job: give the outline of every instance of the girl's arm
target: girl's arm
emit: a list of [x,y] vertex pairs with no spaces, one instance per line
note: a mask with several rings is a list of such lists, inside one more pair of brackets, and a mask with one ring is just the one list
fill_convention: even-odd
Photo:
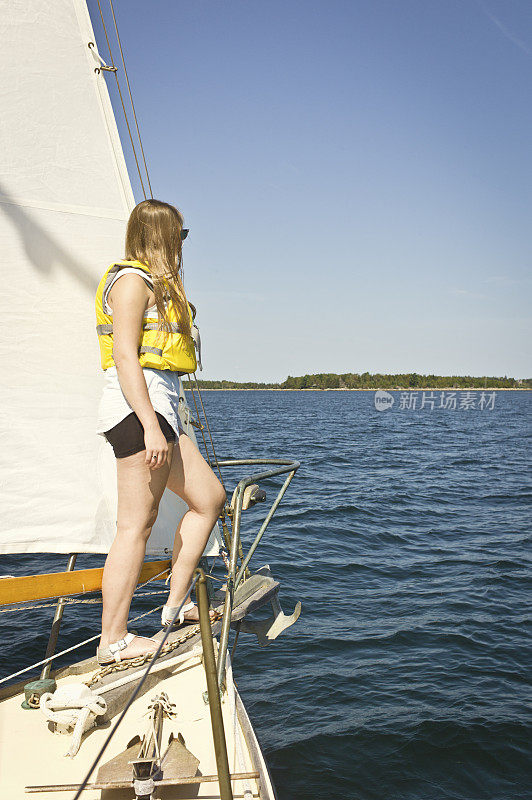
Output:
[[138,417],[144,429],[144,436],[146,448],[146,464],[153,468],[158,468],[166,462],[168,451],[168,444],[162,432],[154,410],[150,400],[144,375],[138,359],[139,334],[149,296],[147,287],[143,279],[138,275],[132,273],[125,275],[116,281],[109,295],[108,302],[113,311],[113,357],[117,370],[120,385],[126,399]]

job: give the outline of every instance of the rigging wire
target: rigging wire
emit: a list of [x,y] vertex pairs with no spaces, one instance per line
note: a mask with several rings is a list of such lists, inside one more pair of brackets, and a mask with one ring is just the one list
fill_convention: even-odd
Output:
[[[201,395],[198,382],[195,373],[192,373],[195,381],[199,399],[203,413],[203,417],[205,421],[209,436],[212,448],[214,460],[220,477],[220,481],[224,489],[226,489],[221,471],[216,454],[212,435],[207,416]],[[189,374],[187,374],[188,383],[196,413],[196,417],[199,421],[201,418],[195,396],[195,391]],[[208,463],[212,470],[213,466],[204,433],[204,426],[200,424],[200,428]]]
[[[201,393],[198,382],[196,377],[196,373],[194,371],[193,375],[201,405],[210,440],[215,462],[218,472],[220,476],[220,480],[225,491],[225,487],[222,476],[221,471],[216,454],[214,443],[210,427],[205,409],[202,398]],[[190,382],[190,376],[189,378],[189,384]]]
[[[18,671],[12,674],[0,679],[0,684],[31,670],[39,666],[41,666],[57,658],[97,639],[102,635],[100,633],[55,654]],[[158,606],[130,620],[129,623],[135,622],[162,608],[162,606]],[[157,579],[166,573],[169,569],[166,569],[149,579],[137,588],[142,588],[152,581]]]
[[[33,605],[24,604],[19,606],[15,605],[11,605],[5,608],[0,608],[0,614],[16,612],[18,613],[33,610],[38,610],[50,608],[57,608],[57,600],[52,603]],[[63,598],[63,602],[65,606],[79,605],[84,604],[102,604],[102,598],[97,598],[81,599]],[[136,600],[160,594],[167,594],[167,589],[139,593],[132,598]]]
[[[62,651],[55,653],[51,656],[7,676],[0,679],[0,684],[29,671],[52,661],[60,657],[100,638],[101,633],[100,633],[80,642]],[[128,621],[128,624],[133,623],[143,618],[156,611],[160,610],[164,606],[160,605]]]
[[126,124],[138,174],[145,200],[147,196],[134,142],[124,101],[118,77],[118,72],[115,65],[106,25],[101,5],[100,0],[97,0],[98,7],[110,57],[111,69],[114,73],[118,91]]
[[195,409],[196,413],[196,418],[200,424],[200,429],[206,453],[207,460],[212,469],[212,464],[205,437],[204,432],[204,427],[201,423],[201,419],[196,401],[194,390],[192,384],[189,373],[187,375],[188,382],[194,404]]
[[134,117],[138,137],[148,184],[150,195],[153,199],[153,194],[147,165],[140,131],[136,113],[128,75],[117,23],[113,4],[113,0],[109,0],[109,3],[113,19],[117,39],[124,71],[124,74],[128,90],[131,105]]

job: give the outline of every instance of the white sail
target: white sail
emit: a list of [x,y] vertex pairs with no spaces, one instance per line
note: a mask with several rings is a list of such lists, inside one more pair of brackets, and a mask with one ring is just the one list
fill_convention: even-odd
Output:
[[[95,433],[97,407],[102,384],[94,315],[94,295],[100,275],[113,260],[123,257],[125,222],[135,203],[103,73],[94,71],[98,63],[88,44],[95,41],[85,0],[3,0],[0,21],[1,40],[0,221],[2,256],[0,361],[2,374],[0,473],[0,552],[107,552],[115,532],[116,488],[114,458],[110,446]],[[149,554],[169,554],[176,523],[186,507],[167,491],[150,543]]]

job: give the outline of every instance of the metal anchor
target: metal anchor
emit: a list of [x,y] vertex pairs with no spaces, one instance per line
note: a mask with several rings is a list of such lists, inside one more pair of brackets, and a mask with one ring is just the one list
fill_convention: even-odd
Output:
[[[278,591],[270,598],[270,603],[272,607],[273,615],[264,620],[256,621],[244,619],[240,623],[240,631],[255,634],[261,647],[265,647],[278,637],[283,631],[291,626],[296,622],[300,615],[302,607],[301,602],[298,601],[293,612],[287,616],[283,611],[278,598]],[[268,567],[263,567],[258,571],[273,578],[272,574]]]

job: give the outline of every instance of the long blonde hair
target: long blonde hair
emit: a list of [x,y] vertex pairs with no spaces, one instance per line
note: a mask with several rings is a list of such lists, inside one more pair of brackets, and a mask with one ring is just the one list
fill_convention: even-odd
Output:
[[190,335],[190,320],[188,306],[182,279],[182,245],[181,232],[184,220],[182,215],[173,205],[154,199],[148,199],[139,203],[131,212],[127,227],[125,247],[125,260],[137,260],[149,268],[153,281],[153,288],[159,319],[159,330],[170,331],[170,325],[167,315],[165,303],[171,300],[177,313],[181,330]]

